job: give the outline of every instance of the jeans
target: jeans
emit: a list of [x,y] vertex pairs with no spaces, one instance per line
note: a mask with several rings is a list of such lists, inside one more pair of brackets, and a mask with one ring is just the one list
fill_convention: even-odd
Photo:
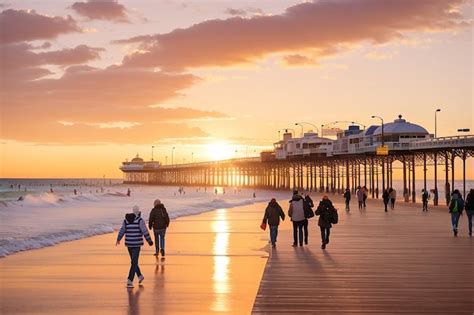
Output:
[[391,201],[391,208],[393,211],[395,204],[395,198],[391,198],[390,203]]
[[347,200],[346,198],[345,202],[346,210],[349,210],[350,208],[350,200]]
[[160,246],[164,251],[165,247],[165,240],[166,228],[164,229],[158,229],[160,230],[154,229],[155,243],[156,254],[157,253],[160,251]]
[[469,230],[469,234],[472,234],[472,219],[474,215],[474,211],[466,210],[466,214],[467,214]]
[[458,212],[454,213],[451,213],[451,219],[452,227],[453,231],[457,231],[458,227],[459,217],[460,219],[460,213]]
[[426,211],[424,210],[428,211],[428,201],[423,201],[423,211]]
[[305,244],[308,244],[308,219],[305,219],[303,222],[303,228],[304,236],[304,240]]
[[366,203],[367,197],[368,196],[364,195],[363,200],[363,207],[365,210],[366,207]]
[[388,201],[384,201],[385,211],[386,213],[387,211]]
[[276,226],[269,226],[270,238],[272,246],[273,245],[275,245],[277,241],[278,229],[278,225],[274,225]]
[[305,219],[301,221],[293,221],[293,231],[294,245],[297,245],[298,243],[298,235],[299,237],[299,242],[301,246],[303,242],[303,227]]
[[323,244],[327,244],[329,243],[330,229],[331,228],[321,227],[320,225],[321,236],[322,242]]
[[362,209],[363,207],[363,201],[358,201],[358,205],[359,209]]
[[139,256],[141,247],[128,247],[128,251],[131,259],[131,265],[128,277],[129,281],[133,281],[135,274],[135,272],[139,278],[142,275],[140,269],[138,265]]

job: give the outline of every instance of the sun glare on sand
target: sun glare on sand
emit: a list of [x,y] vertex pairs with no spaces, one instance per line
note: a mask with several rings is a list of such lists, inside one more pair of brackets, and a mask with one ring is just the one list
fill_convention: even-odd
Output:
[[230,159],[234,157],[235,150],[232,146],[224,142],[217,142],[215,143],[211,143],[206,145],[207,154],[211,160],[221,160]]

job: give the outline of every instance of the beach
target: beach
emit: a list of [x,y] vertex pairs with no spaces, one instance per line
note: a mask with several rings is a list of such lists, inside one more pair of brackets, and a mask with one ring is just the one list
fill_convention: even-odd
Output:
[[220,209],[206,213],[173,220],[167,233],[167,254],[164,262],[152,255],[155,249],[147,245],[142,248],[140,266],[145,278],[143,285],[139,287],[136,279],[134,289],[125,288],[129,265],[129,256],[123,245],[115,246],[116,233],[112,233],[64,243],[50,247],[18,253],[0,260],[1,297],[0,314],[84,314],[88,313],[113,314],[160,314],[164,313],[201,314],[213,312],[228,312],[236,314],[247,314],[251,311],[268,255],[265,249],[268,238],[258,227],[263,215],[264,203],[230,209]]

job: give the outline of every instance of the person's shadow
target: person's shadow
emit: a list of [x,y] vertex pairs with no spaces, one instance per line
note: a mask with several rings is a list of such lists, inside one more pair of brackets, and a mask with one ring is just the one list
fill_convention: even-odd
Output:
[[137,315],[135,314],[140,314],[139,305],[139,298],[141,293],[144,289],[144,286],[140,286],[136,289],[131,288],[127,289],[128,293],[128,314]]

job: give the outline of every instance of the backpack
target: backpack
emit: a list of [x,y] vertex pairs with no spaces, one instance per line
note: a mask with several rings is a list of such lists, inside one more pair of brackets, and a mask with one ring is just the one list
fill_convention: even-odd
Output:
[[305,201],[303,201],[303,205],[305,218],[309,219],[310,218],[314,217],[314,213],[311,208],[309,203]]
[[330,223],[335,224],[339,223],[338,222],[338,216],[337,209],[333,208],[331,212],[330,221]]
[[451,210],[452,213],[457,213],[458,211],[458,201],[456,200],[453,201],[454,204]]

